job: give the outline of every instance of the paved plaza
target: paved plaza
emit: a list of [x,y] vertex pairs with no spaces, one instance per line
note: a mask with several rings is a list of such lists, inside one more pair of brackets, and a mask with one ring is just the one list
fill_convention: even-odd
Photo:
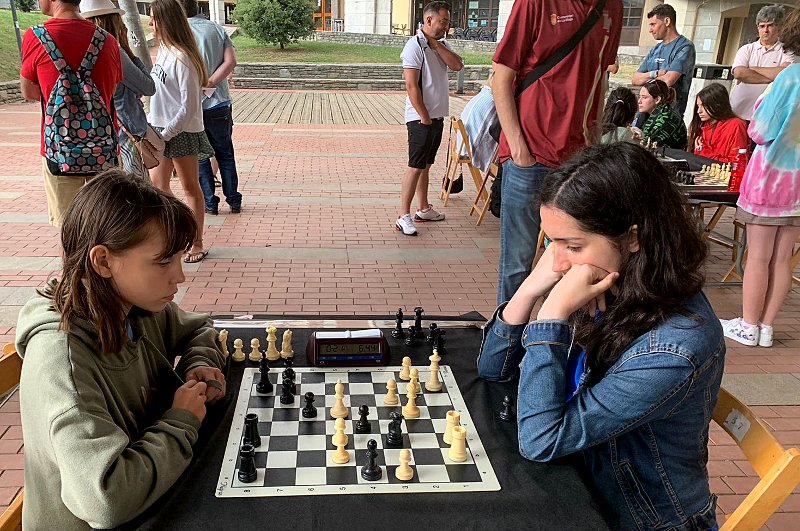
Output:
[[[450,197],[444,222],[418,224],[419,236],[411,238],[394,231],[401,177],[406,163],[406,130],[402,123],[403,93],[346,93],[236,90],[234,139],[243,197],[243,213],[231,216],[223,203],[218,216],[206,216],[204,241],[210,253],[204,262],[184,266],[188,276],[176,299],[184,309],[222,315],[337,315],[393,315],[397,308],[423,307],[427,315],[455,315],[476,311],[488,317],[495,308],[500,222],[489,213],[479,227],[468,213],[476,190],[466,174],[464,192]],[[58,273],[60,266],[58,232],[48,225],[46,200],[40,172],[38,103],[0,104],[0,344],[13,340],[17,312],[37,287]],[[773,428],[783,445],[800,446],[800,286],[795,286],[775,324],[774,348],[748,348],[729,341],[724,384]],[[717,425],[712,425],[709,471],[721,514],[732,512],[758,480],[734,442]],[[8,505],[23,484],[23,445],[16,396],[0,408],[0,506]],[[741,312],[741,287],[710,287],[706,291],[720,317],[729,319]],[[771,530],[800,529],[800,490],[796,490],[767,524]],[[708,267],[708,280],[719,280],[730,265],[731,251],[714,245]],[[447,127],[439,156],[431,172],[430,200],[439,208],[438,189],[446,162]],[[469,97],[452,96],[451,112],[458,115]],[[731,212],[720,223],[720,227],[731,226]],[[475,356],[476,352],[460,352],[452,355]],[[177,180],[172,187],[181,196]]]

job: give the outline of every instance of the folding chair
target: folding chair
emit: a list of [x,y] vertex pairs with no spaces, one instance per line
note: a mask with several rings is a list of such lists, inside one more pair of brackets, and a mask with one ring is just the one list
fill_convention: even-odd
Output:
[[800,451],[796,448],[785,449],[772,434],[766,426],[749,408],[723,388],[720,388],[716,407],[713,413],[713,418],[736,442],[760,478],[759,482],[720,527],[720,531],[736,531],[755,530],[761,528],[800,482]]
[[[3,354],[0,360],[0,396],[12,390],[19,384],[22,365],[22,360],[17,354],[13,343],[4,345]],[[0,531],[16,531],[22,529],[22,517],[23,489],[19,493],[5,511],[0,516]]]
[[442,182],[440,197],[443,201],[443,206],[446,206],[456,175],[457,170],[461,169],[463,173],[463,166],[466,165],[475,183],[476,188],[480,189],[482,178],[480,171],[472,164],[472,151],[467,133],[462,121],[454,116],[450,116],[451,130],[449,142],[448,164]]
[[490,204],[491,196],[491,185],[497,175],[498,169],[497,161],[499,148],[495,150],[488,168],[480,181],[480,183],[476,182],[477,190],[477,195],[471,206],[469,213],[470,217],[474,213],[478,213],[478,219],[475,226],[480,225],[485,214]]
[[[791,270],[792,272],[797,267],[800,262],[800,246],[793,252],[792,258],[790,262]],[[800,277],[793,275],[793,282],[800,284]],[[797,242],[800,243],[800,240]]]

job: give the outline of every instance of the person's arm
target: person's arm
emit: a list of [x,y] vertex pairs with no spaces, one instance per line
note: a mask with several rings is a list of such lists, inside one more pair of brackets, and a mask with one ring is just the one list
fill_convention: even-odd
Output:
[[493,94],[498,117],[501,127],[508,143],[512,159],[515,164],[521,166],[530,166],[535,162],[526,143],[520,123],[515,97],[514,82],[518,72],[498,62],[493,62],[494,75],[492,85]]
[[20,89],[22,97],[27,100],[40,101],[41,97],[41,88],[38,84],[23,77],[20,77]]
[[38,80],[38,74],[36,65],[38,53],[43,53],[39,40],[33,33],[32,29],[28,28],[23,36],[22,45],[22,57],[20,73],[20,89],[22,97],[27,100],[37,101],[41,101],[41,89]]
[[123,76],[121,84],[128,88],[136,94],[140,96],[152,96],[155,92],[155,83],[150,74],[138,58],[130,59],[124,51],[120,55]]
[[691,69],[694,68],[696,56],[694,46],[688,39],[684,39],[684,41],[677,53],[667,62],[663,65],[663,69],[658,70],[657,78],[665,82],[668,86],[672,87],[685,75],[691,75]]
[[193,66],[188,66],[181,60],[174,61],[174,72],[168,75],[174,75],[178,82],[181,96],[180,99],[182,103],[179,108],[175,110],[175,115],[165,127],[161,134],[162,138],[166,141],[170,140],[183,131],[184,123],[192,118],[188,113],[201,109],[200,97],[201,89],[198,74]]
[[651,74],[651,69],[653,69],[654,63],[652,59],[656,50],[655,46],[648,54],[636,72],[632,75],[631,82],[633,85],[640,86],[644,85],[648,81],[655,78],[657,74],[657,69],[654,69],[655,74]]
[[461,57],[446,46],[437,40],[429,37],[427,40],[430,47],[445,63],[447,67],[454,71],[460,71],[463,67],[463,61]]
[[181,358],[176,368],[176,372],[182,376],[194,368],[200,366],[207,366],[217,368],[222,368],[224,364],[217,342],[217,333],[209,316],[205,314],[184,311],[176,304],[170,303],[158,317],[159,323],[163,330],[164,344],[166,351]]
[[756,74],[759,75],[768,80],[767,83],[774,81],[775,77],[781,72],[785,69],[788,64],[784,64],[774,67],[752,67],[750,70]]
[[766,145],[775,140],[791,114],[795,112],[796,102],[791,87],[793,81],[782,75],[776,79],[768,90],[756,101],[752,118],[748,127],[748,136],[759,145]]
[[234,47],[231,45],[224,48],[223,61],[211,75],[209,75],[207,85],[209,87],[214,87],[219,83],[227,78],[229,74],[233,71],[237,64],[236,56]]
[[675,71],[659,70],[657,78],[663,81],[670,87],[674,86],[679,80],[683,74],[680,72]]
[[743,66],[739,66],[734,68],[732,72],[735,79],[743,83],[754,84],[767,84],[771,82],[771,79],[764,76],[765,75],[760,74],[753,69]]
[[424,103],[422,93],[419,86],[419,82],[421,71],[413,68],[404,68],[404,77],[406,90],[410,101],[419,116],[422,124],[429,125],[432,123],[429,113]]

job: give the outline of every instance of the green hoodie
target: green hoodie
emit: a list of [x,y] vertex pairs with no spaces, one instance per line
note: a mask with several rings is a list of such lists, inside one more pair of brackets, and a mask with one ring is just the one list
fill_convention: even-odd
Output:
[[[171,302],[159,315],[130,317],[134,340],[128,341],[120,353],[102,354],[96,332],[89,322],[75,318],[69,332],[59,330],[60,314],[48,309],[51,301],[39,295],[27,303],[18,316],[16,349],[24,359],[20,388],[20,402],[25,451],[25,498],[22,515],[25,529],[81,529],[115,527],[140,514],[172,486],[190,462],[201,422],[188,410],[171,408],[174,393],[188,370],[201,365],[222,367],[222,356],[215,342],[217,335],[207,315],[185,312]],[[182,355],[175,369],[171,360]]]

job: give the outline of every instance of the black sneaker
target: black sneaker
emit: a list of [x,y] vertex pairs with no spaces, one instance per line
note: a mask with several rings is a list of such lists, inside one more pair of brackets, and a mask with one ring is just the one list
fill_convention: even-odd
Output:
[[218,215],[218,210],[217,208],[211,209],[206,207],[205,209],[205,213],[211,215],[215,216]]
[[231,207],[230,209],[230,213],[233,214],[240,214],[241,212],[241,207]]

